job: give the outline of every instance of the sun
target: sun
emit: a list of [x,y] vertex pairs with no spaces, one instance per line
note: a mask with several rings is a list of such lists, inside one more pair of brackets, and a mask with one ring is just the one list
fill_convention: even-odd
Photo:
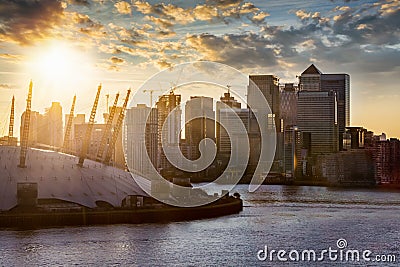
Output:
[[42,56],[37,63],[38,68],[42,74],[50,78],[58,80],[63,80],[74,77],[76,73],[75,68],[79,66],[78,61],[78,54],[74,51],[66,46],[62,46],[60,47],[53,47]]
[[59,41],[54,41],[36,48],[31,51],[31,59],[28,68],[28,73],[32,75],[32,79],[42,84],[51,90],[66,88],[81,88],[87,85],[93,76],[93,61],[89,54],[83,48],[79,48],[75,45],[71,43]]

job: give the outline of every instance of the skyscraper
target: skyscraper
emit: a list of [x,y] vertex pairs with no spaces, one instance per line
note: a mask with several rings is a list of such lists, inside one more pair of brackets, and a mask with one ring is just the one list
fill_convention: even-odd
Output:
[[292,83],[287,83],[281,87],[280,94],[280,112],[283,125],[285,129],[294,125],[297,125],[297,96],[298,88]]
[[[144,104],[138,104],[138,105],[127,110],[125,123],[127,139],[125,145],[127,155],[127,159],[131,161],[126,163],[132,172],[138,172],[145,176],[152,173],[150,163],[152,163],[155,169],[157,166],[158,142],[158,118],[157,109],[148,107]],[[150,158],[150,162],[146,160]]]
[[[213,99],[209,97],[197,96],[192,96],[189,101],[186,102],[185,109],[185,135],[186,143],[190,148],[188,155],[190,160],[194,160],[200,158],[200,152],[198,147],[201,140],[205,138],[215,139],[215,114],[213,110]],[[211,119],[205,119],[207,118],[213,118]]]
[[[257,113],[262,116],[267,116],[269,125],[269,120],[274,122],[276,133],[276,146],[274,162],[271,168],[271,172],[281,172],[283,167],[283,132],[281,120],[280,102],[279,79],[276,75],[249,75],[248,95],[247,97],[248,105],[252,112]],[[259,100],[259,96],[256,91],[258,87],[269,104],[269,108],[265,106],[264,102]],[[260,132],[258,129],[258,135],[256,132],[250,135],[253,140],[260,140]],[[252,116],[253,118],[250,122],[250,124],[258,124],[254,116]],[[251,157],[256,160],[260,152],[256,153],[253,153],[254,157]],[[249,127],[254,129],[254,126]]]
[[47,142],[43,142],[46,144],[50,146],[57,147],[61,147],[63,143],[63,131],[62,112],[62,108],[59,102],[52,102],[52,104],[50,108],[46,109],[46,114],[45,112],[44,118],[47,123]]
[[338,127],[339,149],[342,150],[343,148],[343,137],[345,133],[346,127],[350,126],[350,76],[347,74],[325,74],[320,71],[314,64],[311,64],[301,75],[299,78],[300,82],[299,86],[301,91],[321,91],[325,92],[334,91],[336,92],[337,101],[338,105],[338,111],[337,115],[338,119]]
[[314,156],[321,154],[327,154],[337,152],[339,148],[338,141],[337,108],[336,93],[333,91],[328,92],[314,91],[300,91],[298,94],[298,126],[300,131],[311,134],[311,155]]
[[281,127],[280,118],[280,101],[279,82],[279,78],[274,75],[249,75],[249,81],[247,101],[251,109],[256,110],[262,109],[260,110],[266,109],[266,107],[260,106],[258,105],[259,101],[257,95],[254,91],[256,89],[254,85],[256,85],[262,93],[267,101],[269,105],[273,115],[275,118],[275,126],[278,133]]
[[[226,133],[224,129],[225,128],[221,128],[220,124],[218,123],[220,120],[220,109],[223,109],[225,105],[233,109],[241,109],[241,103],[237,101],[234,97],[230,95],[230,91],[226,93],[225,92],[223,97],[220,97],[220,102],[219,100],[216,104],[216,122],[217,120],[216,129],[216,142],[218,151],[221,151],[221,142],[220,144],[221,138],[221,134],[225,135]],[[221,131],[224,131],[224,133],[221,133]]]
[[[181,118],[181,111],[180,107],[181,99],[181,95],[175,95],[173,91],[171,91],[170,94],[160,96],[156,104],[158,115],[158,147],[159,151],[158,156],[158,165],[160,169],[170,169],[173,167],[166,157],[163,146],[178,147],[180,142]],[[175,108],[175,112],[170,116],[172,116],[168,121],[167,119],[170,114]],[[179,157],[179,155],[175,155],[177,160]],[[166,122],[165,128],[163,127]]]
[[346,127],[350,126],[350,76],[347,74],[321,74],[321,91],[329,92],[330,91],[335,91],[337,99],[338,105],[338,120],[339,142],[339,149],[342,150],[343,148],[343,136],[346,130]]
[[321,76],[322,72],[313,64],[311,64],[301,75],[299,78],[299,86],[301,91],[321,91]]

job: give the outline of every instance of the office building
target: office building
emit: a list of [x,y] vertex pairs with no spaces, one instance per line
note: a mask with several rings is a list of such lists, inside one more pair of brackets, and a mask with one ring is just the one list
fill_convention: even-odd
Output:
[[305,133],[310,133],[311,137],[311,156],[322,154],[336,153],[339,149],[338,138],[337,111],[336,93],[333,91],[328,92],[314,91],[300,91],[298,94],[298,114],[297,121],[299,130]]
[[185,138],[187,147],[190,148],[188,152],[188,158],[192,160],[198,159],[200,156],[199,145],[200,141],[205,138],[209,138],[215,141],[215,113],[213,110],[213,99],[209,97],[197,96],[192,96],[189,101],[186,102],[185,109]]
[[[165,149],[176,147],[179,147],[180,142],[181,122],[181,111],[180,107],[181,99],[181,95],[175,95],[173,91],[171,91],[170,94],[160,96],[156,104],[158,115],[158,158],[157,162],[160,170],[164,170],[173,169],[173,165],[169,162],[165,154],[163,146],[165,146]],[[177,155],[171,155],[175,160],[179,160],[180,155],[176,154]],[[172,111],[174,112],[169,116]],[[168,116],[170,118],[167,120]]]
[[125,146],[126,150],[127,160],[131,160],[127,164],[131,172],[139,173],[146,177],[152,173],[152,168],[157,169],[158,143],[158,118],[157,109],[148,107],[144,104],[138,104],[138,106],[127,109],[125,122],[126,138]]
[[337,112],[338,122],[338,136],[339,150],[343,150],[343,138],[345,133],[346,127],[350,126],[350,76],[347,74],[324,74],[317,68],[312,64],[303,72],[299,78],[299,86],[301,91],[320,91],[327,92],[334,91],[336,94],[338,110]]

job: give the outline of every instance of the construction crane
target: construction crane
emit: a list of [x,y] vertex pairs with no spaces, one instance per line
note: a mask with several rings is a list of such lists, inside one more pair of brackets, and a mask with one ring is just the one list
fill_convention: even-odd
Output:
[[14,108],[15,98],[13,95],[12,102],[10,118],[9,128],[8,141],[8,145],[12,145],[13,134],[14,122]]
[[115,124],[113,135],[110,143],[107,150],[106,157],[105,156],[104,162],[105,164],[109,164],[118,136],[121,129],[127,105],[131,91],[131,89],[130,88],[127,92],[127,96],[126,97],[122,108],[117,121],[116,126]]
[[103,134],[101,141],[96,158],[96,161],[101,162],[103,158],[104,150],[106,146],[107,139],[109,135],[109,133],[111,129],[115,113],[118,101],[119,95],[119,93],[117,93],[114,103],[112,107],[109,115],[107,120],[106,127]]
[[157,91],[163,91],[159,89],[158,90],[154,89],[149,89],[147,90],[143,90],[144,94],[145,93],[149,92],[150,96],[150,107],[152,107],[153,99],[153,93]]
[[24,120],[23,129],[21,140],[20,157],[20,164],[17,166],[21,168],[26,168],[26,156],[28,145],[29,134],[30,122],[31,110],[32,90],[33,85],[32,81],[30,81],[29,90],[28,92],[27,103]]
[[98,89],[96,97],[92,108],[90,117],[89,122],[87,126],[85,136],[82,144],[81,151],[79,159],[78,166],[83,167],[83,164],[85,159],[87,155],[89,145],[95,117],[99,99],[100,94],[102,86],[101,87],[101,83],[98,87]]
[[67,124],[64,138],[63,147],[62,151],[65,153],[69,153],[70,151],[70,138],[71,134],[72,126],[74,115],[74,111],[76,100],[76,94],[73,99],[73,102],[71,107],[69,116]]

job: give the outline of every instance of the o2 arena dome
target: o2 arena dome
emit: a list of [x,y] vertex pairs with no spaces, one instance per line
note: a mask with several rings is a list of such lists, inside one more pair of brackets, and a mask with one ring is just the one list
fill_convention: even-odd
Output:
[[119,207],[123,206],[123,201],[129,196],[133,196],[146,197],[147,195],[137,184],[133,178],[131,173],[92,160],[86,159],[82,168],[77,165],[79,158],[75,156],[57,152],[28,148],[26,155],[26,168],[18,168],[20,156],[20,147],[12,146],[0,146],[0,211],[7,211],[17,207],[21,200],[20,194],[36,194],[38,203],[42,202],[51,203],[57,201],[61,203],[78,205],[82,207],[95,208],[105,205],[109,207]]

